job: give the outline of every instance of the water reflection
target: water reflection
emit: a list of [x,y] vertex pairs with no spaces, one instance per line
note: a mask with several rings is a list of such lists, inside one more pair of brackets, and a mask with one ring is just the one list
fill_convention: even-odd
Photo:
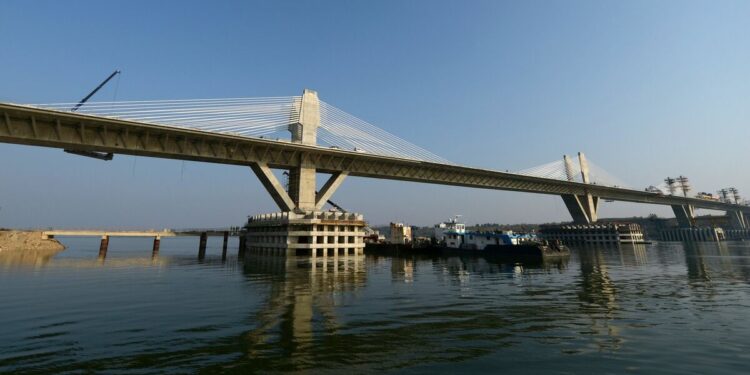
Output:
[[0,267],[6,270],[19,267],[42,267],[48,264],[54,256],[63,250],[37,249],[33,249],[23,250],[13,249],[11,250],[0,251]]
[[[624,366],[638,367],[658,354],[665,363],[691,363],[693,371],[726,368],[747,346],[742,338],[750,334],[742,323],[745,314],[750,248],[743,243],[699,244],[664,243],[647,246],[575,247],[571,258],[537,263],[512,263],[474,256],[359,256],[316,258],[251,257],[222,259],[215,250],[202,259],[195,260],[193,240],[185,251],[168,245],[158,257],[147,257],[148,251],[137,250],[125,256],[115,250],[103,261],[97,260],[96,249],[72,250],[74,256],[36,256],[33,261],[0,261],[6,267],[21,269],[32,263],[34,272],[0,275],[0,297],[4,302],[0,320],[10,322],[0,334],[0,342],[8,343],[0,354],[0,372],[40,369],[44,372],[204,372],[350,371],[354,368],[365,372],[411,370],[522,372],[556,369],[572,373],[625,372]],[[663,342],[689,340],[694,350],[689,356]],[[721,346],[713,339],[720,330],[722,335]],[[689,362],[696,357],[712,366]],[[72,346],[76,349],[64,351],[48,349]],[[46,268],[55,272],[35,272]]]
[[351,295],[366,284],[366,275],[363,256],[352,256],[321,258],[304,258],[269,256],[254,256],[244,260],[243,273],[251,278],[268,277],[272,280],[266,301],[263,306],[254,316],[257,326],[242,336],[247,357],[253,359],[269,356],[283,356],[292,367],[309,366],[314,362],[316,343],[336,334],[339,328],[336,315],[336,307],[342,303],[341,297]]
[[[620,327],[613,322],[620,308],[617,299],[618,289],[609,272],[609,265],[605,258],[605,254],[615,255],[614,259],[620,258],[621,264],[627,262],[638,265],[638,248],[618,247],[588,247],[576,248],[580,262],[580,289],[578,296],[581,302],[581,311],[590,319],[587,333],[596,337],[595,341],[600,349],[616,350],[621,348],[622,342],[620,335]],[[630,254],[634,255],[631,259]]]
[[746,254],[746,247],[737,243],[715,242],[687,243],[682,243],[689,279],[693,285],[697,284],[709,286],[714,279],[729,279],[746,281],[750,281],[750,259]]

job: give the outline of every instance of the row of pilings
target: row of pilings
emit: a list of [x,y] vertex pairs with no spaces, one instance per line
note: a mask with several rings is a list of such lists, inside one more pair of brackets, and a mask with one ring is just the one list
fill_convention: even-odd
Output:
[[[208,232],[202,232],[199,237],[198,259],[205,259],[208,236]],[[109,243],[109,236],[102,236],[98,255],[99,259],[105,259],[108,251]],[[227,256],[229,235],[229,231],[223,231],[222,260],[226,260]],[[152,257],[157,257],[160,249],[160,237],[154,237],[152,249]],[[239,243],[238,256],[244,256],[245,241],[247,241],[241,232],[239,239]]]

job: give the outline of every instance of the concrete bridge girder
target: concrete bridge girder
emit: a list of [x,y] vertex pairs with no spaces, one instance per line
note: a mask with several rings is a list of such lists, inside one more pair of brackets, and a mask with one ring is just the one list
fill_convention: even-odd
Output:
[[296,143],[254,138],[146,123],[0,103],[0,142],[6,143],[74,150],[109,152],[120,154],[249,166],[262,164],[270,168],[292,169],[301,166],[303,155],[315,165],[316,172],[331,173],[347,171],[349,176],[387,179],[477,188],[559,195],[591,195],[604,199],[630,202],[666,205],[685,205],[722,211],[740,210],[750,214],[750,208],[721,202],[674,196],[666,196],[635,190],[551,179],[483,169],[411,160]]

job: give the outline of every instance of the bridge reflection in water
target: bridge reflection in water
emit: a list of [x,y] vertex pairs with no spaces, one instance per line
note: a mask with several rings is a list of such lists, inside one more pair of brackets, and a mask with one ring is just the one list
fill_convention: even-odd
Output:
[[292,363],[301,362],[305,363],[312,360],[315,343],[325,341],[327,336],[335,335],[339,329],[336,314],[336,308],[355,295],[366,283],[365,258],[361,256],[321,259],[268,256],[257,256],[244,259],[243,271],[248,277],[269,276],[273,278],[264,307],[254,315],[257,327],[242,335],[248,358],[262,357],[266,354],[277,353],[289,359]]

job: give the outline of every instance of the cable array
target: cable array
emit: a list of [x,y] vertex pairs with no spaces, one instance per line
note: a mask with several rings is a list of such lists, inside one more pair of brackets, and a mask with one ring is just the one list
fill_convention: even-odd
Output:
[[335,147],[365,153],[388,156],[446,164],[453,164],[448,161],[422,148],[400,138],[367,122],[345,112],[327,103],[320,101],[320,127],[318,133],[318,141],[330,147]]
[[[173,100],[101,102],[89,102],[79,108],[77,113],[155,124],[252,137],[289,139],[288,125],[299,122],[301,97],[297,96],[283,97]],[[321,100],[320,105],[320,126],[318,130],[318,139],[321,147],[332,147],[344,150],[387,156],[441,163],[450,162],[432,153],[345,112]],[[35,104],[36,107],[61,111],[70,111],[78,103]]]
[[[517,174],[566,181],[568,181],[568,171],[566,171],[566,166],[564,160],[560,160],[529,168],[515,172]],[[589,171],[589,182],[593,184],[623,188],[627,186],[618,179],[605,170],[592,162],[588,159]],[[571,164],[572,181],[582,183],[583,181],[580,165],[578,162],[574,161]]]
[[[300,96],[284,97],[173,100],[103,102],[90,102],[79,108],[77,113],[171,126],[254,137],[260,137],[287,129],[288,125],[299,121]],[[69,112],[76,103],[54,103],[52,104],[36,104],[37,107]]]

